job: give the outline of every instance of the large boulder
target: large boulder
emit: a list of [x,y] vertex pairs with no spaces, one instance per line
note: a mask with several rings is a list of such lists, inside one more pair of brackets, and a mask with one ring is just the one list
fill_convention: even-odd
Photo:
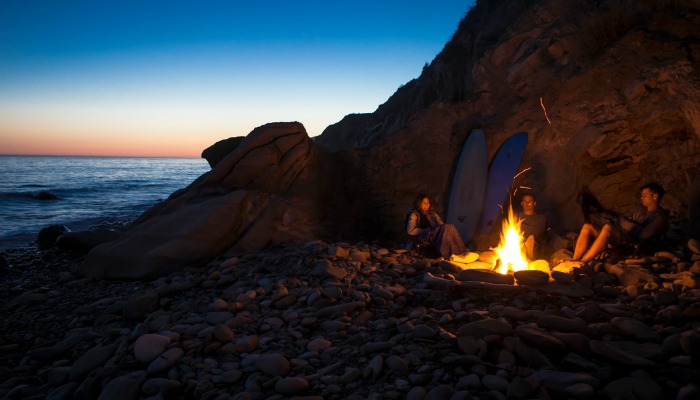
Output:
[[91,276],[110,278],[152,278],[189,266],[200,266],[218,255],[257,250],[282,242],[306,241],[310,237],[323,237],[324,217],[320,187],[321,158],[301,123],[273,123],[255,129],[230,153],[216,164],[214,168],[195,181],[190,186],[151,208],[136,220],[132,227],[115,240],[98,246],[88,253],[78,271]]

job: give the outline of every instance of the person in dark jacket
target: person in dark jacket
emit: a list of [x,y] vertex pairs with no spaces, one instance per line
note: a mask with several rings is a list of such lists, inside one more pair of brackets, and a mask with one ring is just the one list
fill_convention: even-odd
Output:
[[641,193],[642,206],[637,207],[606,224],[600,229],[589,223],[583,225],[575,246],[573,260],[585,262],[590,261],[604,250],[608,244],[617,244],[626,242],[635,243],[662,235],[668,228],[669,219],[668,212],[659,205],[664,193],[663,187],[657,183],[649,183],[642,186]]

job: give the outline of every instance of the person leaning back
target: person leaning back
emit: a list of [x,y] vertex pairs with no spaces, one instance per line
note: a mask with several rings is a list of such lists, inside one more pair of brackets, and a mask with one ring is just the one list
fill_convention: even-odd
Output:
[[642,241],[662,235],[667,230],[669,221],[668,212],[659,205],[664,195],[664,188],[659,183],[648,183],[641,187],[641,199],[642,205],[623,215],[619,215],[614,222],[606,224],[600,229],[589,223],[584,224],[581,230],[574,249],[573,261],[589,262],[602,252],[610,244],[617,244],[627,242],[638,243]]

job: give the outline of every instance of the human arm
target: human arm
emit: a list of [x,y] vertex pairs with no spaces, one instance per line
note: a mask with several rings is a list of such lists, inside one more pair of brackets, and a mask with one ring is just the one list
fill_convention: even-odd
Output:
[[644,225],[640,228],[636,234],[636,237],[641,241],[663,234],[667,230],[668,226],[668,217],[663,211],[659,211]]
[[427,230],[419,228],[419,217],[417,213],[411,212],[409,215],[406,228],[406,231],[409,236],[418,236],[424,233]]

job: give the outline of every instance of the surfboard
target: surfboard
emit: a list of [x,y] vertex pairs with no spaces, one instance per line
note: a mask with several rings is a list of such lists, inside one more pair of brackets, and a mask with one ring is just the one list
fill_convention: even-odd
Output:
[[475,233],[481,212],[487,183],[488,165],[486,141],[483,130],[475,129],[469,135],[463,147],[454,172],[447,211],[446,222],[454,224],[465,244],[470,242]]
[[509,137],[501,146],[491,161],[488,172],[488,181],[484,198],[481,217],[478,225],[478,232],[486,234],[492,230],[502,211],[502,207],[507,199],[512,187],[514,176],[517,174],[519,166],[527,144],[528,137],[526,132],[518,132]]

